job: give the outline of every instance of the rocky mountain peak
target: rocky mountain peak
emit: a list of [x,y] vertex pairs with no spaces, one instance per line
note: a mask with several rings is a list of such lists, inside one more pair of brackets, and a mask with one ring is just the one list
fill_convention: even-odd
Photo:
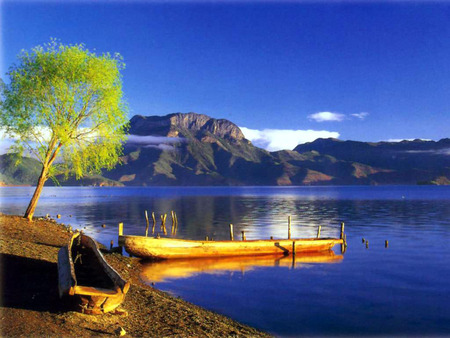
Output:
[[130,121],[130,134],[145,136],[150,135],[155,136],[180,137],[186,137],[188,133],[200,138],[206,133],[210,133],[217,137],[234,140],[240,140],[244,139],[244,135],[237,125],[225,119],[215,119],[205,115],[191,112],[189,113],[176,113],[163,116],[147,116],[135,115]]

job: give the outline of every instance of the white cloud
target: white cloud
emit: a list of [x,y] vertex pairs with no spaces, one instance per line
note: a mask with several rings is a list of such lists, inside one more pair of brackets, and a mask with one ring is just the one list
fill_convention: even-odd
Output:
[[146,148],[155,148],[163,150],[171,151],[175,150],[173,145],[179,143],[185,142],[186,140],[185,138],[177,137],[153,136],[152,135],[142,136],[130,134],[126,142],[128,144],[134,144],[142,146]]
[[132,134],[128,135],[127,143],[144,145],[148,146],[150,145],[171,144],[180,143],[185,141],[185,139],[184,138],[176,137],[154,136],[150,135],[144,136],[135,135]]
[[318,138],[338,138],[340,133],[336,132],[311,130],[296,130],[274,129],[267,129],[261,130],[251,129],[244,127],[240,127],[246,138],[251,141],[254,145],[265,149],[269,151],[273,151],[289,149],[292,150],[299,144],[315,141]]
[[332,121],[339,122],[345,119],[345,114],[338,113],[332,112],[320,112],[312,114],[308,115],[308,118],[317,122],[328,122]]
[[363,120],[370,114],[367,112],[360,112],[362,113],[356,113],[350,115],[354,117],[355,117],[361,120]]

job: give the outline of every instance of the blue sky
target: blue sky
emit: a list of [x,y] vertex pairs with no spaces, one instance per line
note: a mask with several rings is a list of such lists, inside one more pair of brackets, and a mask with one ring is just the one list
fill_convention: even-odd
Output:
[[140,1],[77,1],[7,1],[1,3],[2,52],[1,77],[5,79],[5,71],[15,60],[20,51],[49,41],[51,37],[60,39],[62,43],[85,43],[88,49],[100,52],[120,52],[128,66],[123,73],[124,91],[131,110],[130,115],[163,115],[175,112],[195,112],[228,119],[240,126],[254,143],[270,148],[269,144],[277,138],[278,142],[272,149],[310,140],[317,136],[329,136],[364,141],[423,138],[436,140],[450,136],[450,2],[374,1],[345,1],[334,3],[325,1],[281,2],[260,1],[246,2],[183,1],[175,3]]

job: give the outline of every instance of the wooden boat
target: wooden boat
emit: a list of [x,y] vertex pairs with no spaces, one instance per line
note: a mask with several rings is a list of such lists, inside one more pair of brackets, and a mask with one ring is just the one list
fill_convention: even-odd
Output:
[[169,279],[187,278],[200,273],[213,274],[220,274],[232,271],[247,272],[259,267],[282,267],[292,269],[300,268],[304,265],[309,264],[319,264],[340,263],[343,259],[343,255],[337,255],[331,250],[326,251],[301,253],[296,255],[266,255],[258,256],[256,260],[253,256],[239,256],[233,257],[211,258],[183,259],[162,260],[150,262],[143,262],[141,269],[140,277],[145,283],[162,282]]
[[343,244],[343,239],[327,238],[285,239],[255,240],[235,241],[203,241],[166,238],[162,237],[160,238],[137,236],[122,236],[119,236],[119,245],[123,246],[127,252],[133,256],[150,259],[198,258],[205,257],[257,256],[255,255],[281,254],[288,254],[293,252],[297,253],[310,252],[317,252],[330,250],[335,244]]
[[58,254],[58,265],[59,291],[60,297],[66,296],[72,296],[78,307],[78,311],[88,314],[100,314],[112,311],[122,303],[130,286],[105,260],[98,247],[96,242],[91,238],[81,233],[75,233],[71,238],[67,246],[62,247]]

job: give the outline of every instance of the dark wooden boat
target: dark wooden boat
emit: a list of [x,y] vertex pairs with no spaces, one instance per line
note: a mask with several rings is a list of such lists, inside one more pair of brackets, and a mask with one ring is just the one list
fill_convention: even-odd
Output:
[[123,301],[130,286],[105,260],[98,247],[97,243],[91,238],[81,233],[75,233],[71,238],[67,246],[62,247],[58,254],[58,265],[59,291],[60,297],[67,296],[71,296],[77,304],[79,311],[88,314],[100,314],[112,311],[118,307]]

